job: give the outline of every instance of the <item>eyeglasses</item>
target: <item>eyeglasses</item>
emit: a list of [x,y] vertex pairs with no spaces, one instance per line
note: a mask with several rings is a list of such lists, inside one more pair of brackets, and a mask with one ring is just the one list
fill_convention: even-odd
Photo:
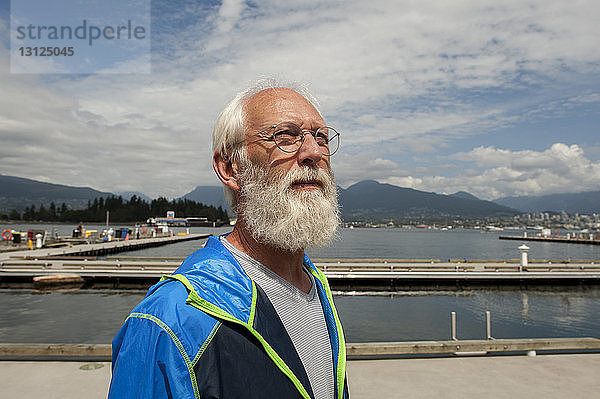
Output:
[[340,135],[334,128],[325,126],[314,130],[302,129],[297,125],[291,122],[283,122],[278,124],[270,126],[249,137],[234,144],[234,146],[242,143],[254,137],[258,137],[263,140],[268,141],[273,141],[280,150],[287,153],[293,153],[299,150],[303,143],[307,133],[311,134],[320,148],[322,154],[326,156],[331,156],[339,149]]

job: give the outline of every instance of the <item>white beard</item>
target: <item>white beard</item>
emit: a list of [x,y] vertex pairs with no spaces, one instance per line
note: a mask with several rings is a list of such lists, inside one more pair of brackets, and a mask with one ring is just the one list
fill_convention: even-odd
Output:
[[[307,248],[325,246],[332,240],[340,222],[337,191],[332,172],[313,166],[304,166],[288,173],[271,171],[248,160],[242,160],[237,178],[241,186],[238,203],[238,217],[245,222],[253,238],[259,242],[286,251],[293,252]],[[301,190],[292,188],[292,183],[310,180],[321,182],[321,189]]]

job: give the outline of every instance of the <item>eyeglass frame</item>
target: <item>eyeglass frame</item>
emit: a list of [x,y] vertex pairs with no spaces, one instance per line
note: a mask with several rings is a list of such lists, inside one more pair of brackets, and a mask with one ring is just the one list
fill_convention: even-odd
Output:
[[[330,156],[334,154],[338,151],[339,147],[339,141],[341,141],[341,136],[339,132],[334,128],[329,126],[321,126],[315,130],[307,129],[303,129],[299,126],[293,122],[285,121],[279,123],[275,124],[263,129],[256,133],[249,136],[244,139],[233,144],[230,147],[236,146],[250,139],[260,135],[269,129],[273,129],[280,125],[285,124],[290,124],[295,126],[299,129],[302,134],[300,136],[300,144],[296,150],[290,151],[285,150],[278,145],[275,139],[275,134],[278,132],[274,131],[270,136],[264,137],[259,137],[263,140],[268,141],[272,141],[276,146],[280,150],[285,153],[292,154],[298,151],[302,146],[304,142],[306,134],[310,133],[316,141],[316,136],[320,129],[328,129],[332,130],[336,133],[332,138],[338,138],[338,144],[336,149],[332,153],[326,154],[321,151],[322,156]],[[328,143],[331,142],[331,138],[328,138]]]

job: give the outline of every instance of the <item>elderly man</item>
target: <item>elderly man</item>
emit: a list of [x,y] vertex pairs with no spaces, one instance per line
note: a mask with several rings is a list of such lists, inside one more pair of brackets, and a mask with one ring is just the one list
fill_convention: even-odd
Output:
[[176,271],[151,288],[146,297],[131,313],[113,341],[113,374],[109,395],[113,398],[339,398],[348,397],[345,375],[346,362],[344,337],[326,278],[303,253],[305,248],[324,245],[333,237],[339,221],[336,188],[330,166],[330,158],[339,146],[339,134],[325,123],[309,94],[300,89],[262,83],[237,95],[220,114],[213,132],[213,168],[224,185],[226,195],[238,218],[232,233],[219,237],[211,237],[203,248],[190,255]]

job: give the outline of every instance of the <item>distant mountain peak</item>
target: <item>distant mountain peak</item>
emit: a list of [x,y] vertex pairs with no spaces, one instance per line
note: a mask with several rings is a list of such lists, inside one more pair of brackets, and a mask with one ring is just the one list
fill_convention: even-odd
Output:
[[84,208],[89,200],[101,197],[107,197],[112,195],[111,193],[99,191],[88,187],[77,187],[38,181],[31,179],[5,175],[0,175],[0,211],[5,212],[15,209],[20,212],[32,205],[36,206],[47,205],[53,202],[57,205],[64,203],[73,209]]
[[481,200],[467,193],[453,196],[428,192],[381,183],[373,180],[365,180],[352,185],[346,189],[341,189],[339,198],[344,217],[351,219],[369,217],[383,218],[400,217],[411,215],[444,215],[467,216],[507,216],[519,213],[513,209],[490,202]]
[[349,186],[348,189],[353,188],[359,187],[378,186],[383,184],[381,183],[380,183],[375,180],[363,180]]
[[414,189],[405,187],[397,186],[387,183],[381,183],[375,180],[362,180],[348,187],[346,190],[350,191],[353,190],[358,190],[381,189],[391,189],[398,190],[419,191]]
[[523,196],[499,198],[493,201],[496,203],[514,208],[524,212],[543,212],[550,211],[559,212],[564,211],[568,213],[582,213],[587,214],[600,213],[600,191],[586,191],[588,192],[551,194],[536,196]]
[[231,213],[228,205],[225,199],[224,195],[223,186],[206,186],[200,185],[193,188],[195,189],[179,198],[193,200],[204,204],[211,205],[217,207],[221,206],[225,210]]
[[451,197],[466,199],[473,200],[480,200],[479,198],[465,191],[459,191],[453,194],[450,194]]

